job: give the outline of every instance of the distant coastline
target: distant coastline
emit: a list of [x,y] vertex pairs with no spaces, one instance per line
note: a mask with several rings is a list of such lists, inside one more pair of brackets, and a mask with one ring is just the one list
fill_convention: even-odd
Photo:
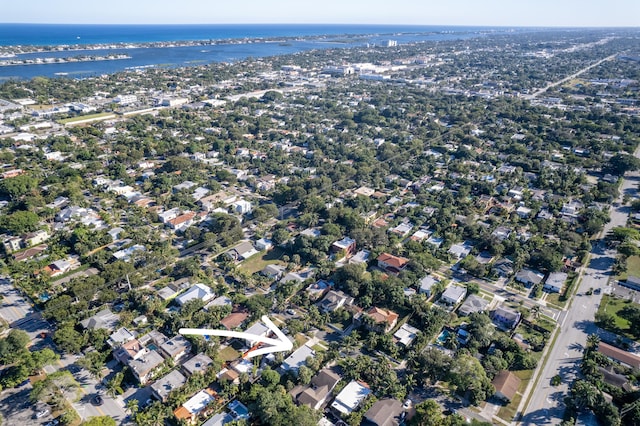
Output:
[[[10,66],[0,67],[0,81],[11,79],[30,79],[37,76],[82,78],[153,66],[176,67],[219,62],[233,62],[251,57],[279,56],[317,49],[338,48],[379,45],[393,39],[400,45],[409,43],[450,40],[477,37],[488,33],[522,31],[509,28],[429,26],[365,25],[105,25],[1,24],[0,29],[0,57]],[[67,61],[71,51],[75,57],[112,57],[125,58],[117,61]]]
[[262,39],[308,37],[321,36],[382,34],[391,35],[401,33],[475,32],[485,30],[503,31],[508,29],[504,28],[461,26],[372,25],[321,24],[254,24],[182,25],[100,25],[60,24],[10,24],[0,24],[0,46],[40,46],[85,45],[176,42],[215,41],[245,39]]

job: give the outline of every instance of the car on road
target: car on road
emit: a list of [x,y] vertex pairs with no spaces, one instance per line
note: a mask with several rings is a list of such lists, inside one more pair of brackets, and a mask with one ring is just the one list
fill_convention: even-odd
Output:
[[407,410],[411,408],[412,404],[412,400],[410,399],[408,399],[404,401],[403,405],[403,409]]
[[601,292],[601,288],[597,288],[594,290],[594,294],[600,294]]
[[103,398],[99,395],[95,395],[92,400],[92,403],[95,405],[102,405],[103,403]]
[[296,311],[293,309],[287,309],[286,312],[289,315],[296,315]]

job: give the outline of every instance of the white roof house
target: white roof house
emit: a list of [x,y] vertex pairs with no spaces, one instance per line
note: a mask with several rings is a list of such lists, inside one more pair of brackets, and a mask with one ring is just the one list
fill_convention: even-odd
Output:
[[310,347],[306,345],[303,345],[286,358],[283,362],[282,367],[283,371],[292,371],[297,372],[301,366],[306,364],[307,357],[315,357],[315,351]]
[[561,292],[568,277],[568,273],[558,272],[552,272],[548,277],[544,284],[543,289],[550,292],[554,292],[559,293]]
[[465,242],[461,244],[456,244],[452,245],[448,251],[448,253],[452,254],[454,256],[458,259],[461,259],[465,257],[470,253],[473,246],[468,242]]
[[439,282],[434,277],[430,275],[425,275],[427,276],[423,277],[419,283],[419,292],[423,294],[426,294],[429,298],[431,295],[433,286],[437,284]]
[[440,300],[444,303],[450,305],[455,305],[461,302],[467,294],[467,288],[455,285],[451,285],[446,288],[442,295]]
[[371,390],[358,382],[352,380],[336,397],[331,406],[331,408],[340,413],[345,414],[349,414],[356,410],[360,404],[371,392]]
[[199,299],[206,303],[207,302],[215,297],[213,290],[204,284],[199,283],[194,285],[188,290],[184,293],[179,296],[175,299],[177,303],[181,306],[192,300]]
[[405,323],[396,331],[393,336],[402,344],[406,347],[410,345],[417,336],[420,331],[416,328]]

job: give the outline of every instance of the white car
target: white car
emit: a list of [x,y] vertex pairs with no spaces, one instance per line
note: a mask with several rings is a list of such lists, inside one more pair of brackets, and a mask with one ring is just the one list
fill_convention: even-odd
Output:
[[47,408],[36,413],[36,418],[41,418],[49,414],[49,410]]

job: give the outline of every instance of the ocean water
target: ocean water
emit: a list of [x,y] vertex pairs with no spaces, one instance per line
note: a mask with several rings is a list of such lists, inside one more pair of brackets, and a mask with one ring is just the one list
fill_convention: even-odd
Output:
[[[252,57],[262,57],[289,54],[314,49],[361,46],[367,44],[380,44],[391,38],[401,44],[420,41],[449,40],[476,37],[486,33],[512,31],[506,28],[423,26],[348,25],[65,25],[43,24],[0,24],[0,46],[4,46],[3,50],[11,50],[11,46],[62,46],[75,48],[71,50],[16,54],[17,59],[55,58],[85,55],[102,56],[110,54],[126,54],[130,59],[84,62],[52,63],[25,65],[0,66],[0,82],[9,79],[28,79],[38,76],[80,78],[96,75],[107,74],[138,67],[172,67],[198,65],[216,62],[233,62]],[[124,47],[118,44],[132,45],[141,43],[191,41],[208,41],[204,45],[184,46],[134,46]],[[81,45],[104,45],[104,49],[81,50]],[[286,37],[286,43],[271,40]]]
[[218,40],[251,38],[300,37],[324,35],[361,34],[436,33],[464,33],[480,31],[487,28],[475,27],[373,25],[350,25],[286,24],[278,25],[272,24],[182,25],[93,25],[33,24],[0,24],[0,45],[57,45],[131,43],[206,40]]

